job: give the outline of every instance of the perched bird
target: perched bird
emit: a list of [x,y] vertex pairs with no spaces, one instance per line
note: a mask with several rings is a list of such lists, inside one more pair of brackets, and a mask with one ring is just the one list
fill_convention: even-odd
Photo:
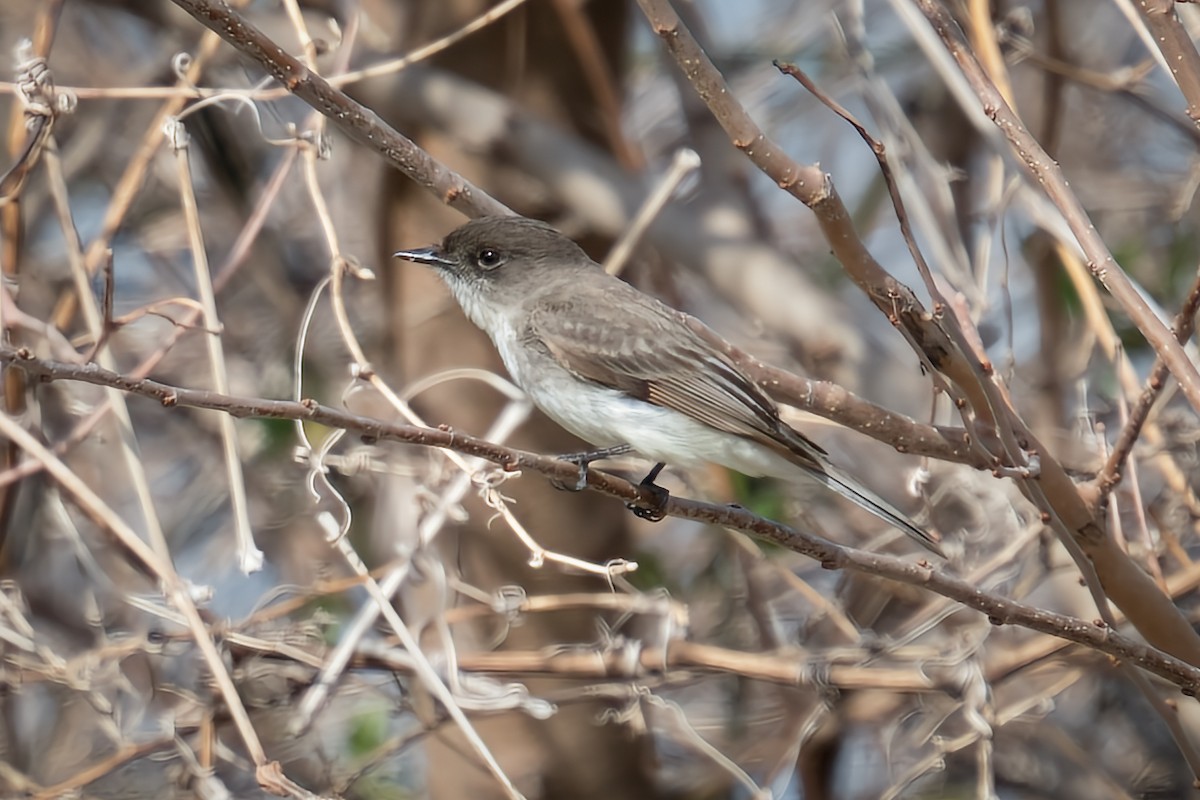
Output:
[[[774,402],[726,356],[689,327],[689,317],[610,275],[571,240],[541,221],[507,215],[474,219],[448,234],[440,246],[396,252],[394,256],[436,268],[471,321],[490,336],[512,378],[541,410],[566,429],[600,449],[595,456],[634,451],[658,463],[644,483],[650,484],[666,462],[686,467],[712,461],[749,476],[789,478],[806,475],[900,529],[936,554],[944,555],[936,539],[887,502],[829,463],[827,452],[783,421]],[[581,454],[581,484],[585,479],[590,454]]]

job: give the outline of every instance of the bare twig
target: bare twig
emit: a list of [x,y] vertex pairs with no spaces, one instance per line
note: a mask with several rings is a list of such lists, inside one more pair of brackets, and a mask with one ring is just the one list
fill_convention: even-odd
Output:
[[[215,295],[192,178],[186,131],[181,122],[173,121],[171,139],[175,151],[181,199],[191,252],[197,291],[203,312],[210,375],[215,391],[228,393],[228,371],[221,335],[221,324],[216,305]],[[231,417],[220,415],[220,427],[233,527],[237,544],[239,569],[246,575],[262,568],[264,555],[254,542],[236,430]]]
[[684,179],[700,166],[699,156],[692,149],[684,148],[676,152],[669,169],[648,197],[622,236],[609,252],[604,262],[604,267],[609,274],[619,275],[630,256],[651,223],[669,201]]
[[[1166,362],[1160,353],[1156,358],[1143,391],[1124,426],[1118,436],[1111,452],[1095,481],[1098,494],[1101,499],[1107,496],[1120,481],[1123,465],[1131,452],[1157,398],[1166,384],[1169,372]],[[1200,309],[1200,270],[1171,328],[1177,340],[1182,344],[1192,337],[1195,327],[1195,318]]]

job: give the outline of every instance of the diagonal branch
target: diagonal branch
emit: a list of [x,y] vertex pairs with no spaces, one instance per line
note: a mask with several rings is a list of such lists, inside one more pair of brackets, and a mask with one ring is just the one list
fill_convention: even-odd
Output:
[[436,195],[445,203],[471,217],[511,214],[511,210],[463,177],[435,160],[409,139],[388,125],[372,110],[350,98],[285,51],[222,0],[173,0],[176,4],[261,66],[293,94],[324,115],[349,138],[377,152],[412,180]]

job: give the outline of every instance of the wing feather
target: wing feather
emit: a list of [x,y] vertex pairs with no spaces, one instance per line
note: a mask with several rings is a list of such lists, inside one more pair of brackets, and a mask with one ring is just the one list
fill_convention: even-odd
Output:
[[[527,318],[527,334],[547,349],[565,367],[578,376],[657,405],[678,411],[712,427],[791,452],[786,442],[793,431],[780,420],[775,404],[732,363],[687,327],[684,315],[618,281],[600,302],[583,307],[589,298],[575,297],[537,304]],[[630,330],[627,321],[632,314],[640,320],[639,330]]]

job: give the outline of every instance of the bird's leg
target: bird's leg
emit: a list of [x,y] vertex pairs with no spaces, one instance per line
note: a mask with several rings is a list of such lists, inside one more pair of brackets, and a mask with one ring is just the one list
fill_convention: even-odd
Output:
[[658,462],[653,468],[640,482],[639,486],[650,491],[654,497],[653,505],[642,504],[638,501],[627,503],[627,508],[633,512],[635,516],[653,522],[661,521],[665,516],[665,507],[670,495],[668,490],[656,484],[655,480],[666,464],[662,462]]
[[579,478],[573,487],[557,481],[552,481],[557,487],[572,491],[580,491],[587,487],[588,468],[591,462],[622,455],[632,452],[632,446],[628,444],[620,444],[609,447],[571,454],[559,455],[558,459],[577,465],[579,469]]

